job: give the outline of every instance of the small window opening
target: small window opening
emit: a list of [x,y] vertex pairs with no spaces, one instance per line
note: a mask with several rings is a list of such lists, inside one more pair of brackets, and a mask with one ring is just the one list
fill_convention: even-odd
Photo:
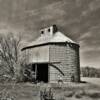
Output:
[[48,29],[48,32],[50,32],[50,29]]
[[44,34],[44,31],[41,31],[41,34]]

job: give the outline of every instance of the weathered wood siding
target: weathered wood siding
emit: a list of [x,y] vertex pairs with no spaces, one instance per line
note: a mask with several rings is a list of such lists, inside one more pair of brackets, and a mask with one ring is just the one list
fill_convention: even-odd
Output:
[[54,45],[50,45],[50,53],[49,51],[50,57],[50,62],[61,62],[53,65],[57,66],[64,74],[64,75],[63,77],[62,73],[55,68],[54,69],[51,65],[50,68],[50,82],[57,81],[59,80],[59,76],[58,78],[59,74],[61,77],[62,75],[63,81],[72,81],[72,76],[73,74],[75,79],[74,81],[78,82],[80,79],[80,74],[79,76],[80,72],[79,74],[80,69],[79,60],[79,47],[74,44],[52,44]]
[[42,46],[33,48],[27,49],[27,52],[26,50],[28,57],[27,55],[28,61],[28,63],[42,63],[50,61],[49,60],[49,47],[47,44],[46,46]]
[[[37,47],[28,49],[26,50],[27,58],[27,63],[52,63],[55,66],[52,66],[49,64],[49,71],[48,76],[49,82],[57,82],[59,80],[59,76],[61,76],[63,80],[63,81],[68,82],[68,81],[72,81],[72,76],[74,76],[74,80],[75,82],[79,82],[80,80],[80,64],[79,60],[80,62],[79,53],[79,46],[75,44],[68,43],[64,43],[62,44],[54,44],[42,46]],[[56,66],[58,68],[53,67]]]

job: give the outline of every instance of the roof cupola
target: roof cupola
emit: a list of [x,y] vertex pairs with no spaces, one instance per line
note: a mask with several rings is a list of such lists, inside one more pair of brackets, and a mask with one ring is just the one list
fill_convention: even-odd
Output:
[[57,26],[55,25],[53,25],[51,26],[40,30],[41,35],[46,35],[44,36],[48,35],[46,36],[51,36],[58,31]]

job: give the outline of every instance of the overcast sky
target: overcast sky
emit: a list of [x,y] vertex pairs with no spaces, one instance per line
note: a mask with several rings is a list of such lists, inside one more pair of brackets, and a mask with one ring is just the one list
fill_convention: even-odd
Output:
[[9,32],[18,33],[23,33],[24,39],[26,41],[30,42],[40,35],[38,31],[42,28],[49,25],[56,24],[61,32],[62,32],[74,40],[80,43],[80,50],[81,62],[81,66],[87,66],[87,65],[100,68],[100,0],[0,0],[0,33],[5,33]]

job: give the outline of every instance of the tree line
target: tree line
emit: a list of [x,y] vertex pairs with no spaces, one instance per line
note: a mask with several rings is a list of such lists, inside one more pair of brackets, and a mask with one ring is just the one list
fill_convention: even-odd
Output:
[[100,69],[95,68],[87,66],[86,67],[82,67],[81,70],[81,76],[84,77],[95,77],[100,78]]

